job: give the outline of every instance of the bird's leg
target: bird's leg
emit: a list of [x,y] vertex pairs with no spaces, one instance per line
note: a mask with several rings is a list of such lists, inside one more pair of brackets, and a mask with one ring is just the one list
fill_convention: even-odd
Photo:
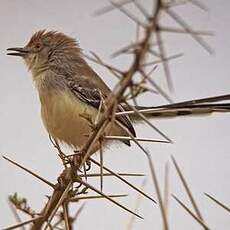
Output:
[[64,158],[64,162],[65,160],[66,164],[70,164],[71,167],[76,167],[80,172],[81,170],[79,168],[80,165],[82,160],[81,161],[82,156],[80,155],[82,155],[79,150],[74,150],[74,153],[69,155],[65,155]]
[[[64,156],[64,162],[65,160],[66,164],[70,164],[70,167],[66,167],[58,178],[58,183],[61,187],[65,185],[67,181],[69,181],[71,177],[71,176],[76,177],[78,171],[82,172],[82,170],[78,167],[80,166],[84,156],[84,154],[78,150],[74,150],[74,154]],[[87,160],[83,166],[83,167],[85,178],[87,181],[87,176],[86,171],[90,170],[91,164],[89,160]],[[79,184],[80,185],[76,186],[77,191],[82,185],[80,182]],[[74,175],[70,175],[70,173],[72,173],[75,172]],[[87,164],[87,169],[86,167]]]
[[[84,153],[83,155],[79,150],[74,150],[74,153],[76,154],[71,155],[72,157],[72,161],[75,166],[79,166],[81,163],[84,157]],[[87,159],[85,163],[87,166],[88,167],[84,169],[87,171],[89,171],[91,168],[91,164],[90,160]],[[78,170],[80,170],[79,168]]]
[[[73,151],[75,152],[75,155],[73,155],[73,162],[74,166],[77,166],[77,168],[80,172],[81,171],[80,168],[79,168],[84,158],[84,154],[81,152],[77,150]],[[91,167],[90,166],[90,161],[88,160],[87,159],[85,163],[84,161],[83,168],[83,170],[85,178],[86,182],[87,180],[87,171],[89,171]],[[86,167],[87,164],[87,169]]]
[[78,150],[74,150],[74,155],[72,157],[73,164],[78,167],[78,170],[80,170],[79,166],[81,165],[82,157],[82,155],[80,151]]

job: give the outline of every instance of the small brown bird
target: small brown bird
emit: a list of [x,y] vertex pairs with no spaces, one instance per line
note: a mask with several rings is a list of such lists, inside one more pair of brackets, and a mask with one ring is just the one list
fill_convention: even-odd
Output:
[[[43,122],[48,132],[55,140],[66,143],[76,149],[80,148],[84,145],[92,131],[92,125],[88,120],[95,121],[98,114],[98,110],[102,98],[104,99],[112,92],[103,81],[92,69],[83,58],[83,55],[75,39],[69,37],[61,33],[53,31],[47,32],[42,30],[33,35],[27,45],[23,48],[10,48],[9,51],[16,51],[7,54],[21,56],[32,73],[33,79],[38,92],[41,104],[41,113]],[[105,130],[106,135],[121,136],[127,136],[127,133],[115,124]],[[128,115],[121,115],[118,119],[135,137],[135,131]],[[99,145],[96,143],[92,153],[98,150]],[[123,111],[122,107],[120,104],[117,111]],[[129,141],[123,140],[125,144],[130,145]]]
[[[94,122],[98,114],[101,100],[107,98],[111,91],[101,78],[98,76],[86,62],[76,40],[62,33],[42,30],[34,34],[26,46],[22,48],[9,48],[8,51],[12,51],[7,55],[13,55],[22,57],[32,74],[35,85],[38,91],[41,104],[41,113],[43,122],[49,134],[57,141],[66,143],[76,149],[81,148],[86,142],[92,130],[92,124],[90,124],[89,119]],[[210,113],[214,111],[222,112],[223,111],[229,111],[229,105],[221,104],[217,105],[209,104],[200,104],[195,101],[187,102],[156,107],[151,107],[151,112],[146,116],[157,117],[168,117],[181,115]],[[131,132],[133,136],[136,136],[130,117],[137,120],[138,116],[131,115],[122,115],[116,118]],[[127,136],[126,132],[115,124],[111,124],[105,131],[106,135],[119,136]],[[93,148],[92,153],[96,152],[99,147],[98,142]],[[120,112],[126,109],[120,104],[117,110]],[[130,145],[129,140],[122,140],[125,144]],[[139,107],[136,109],[146,109],[146,107]],[[204,99],[202,102],[209,101]]]

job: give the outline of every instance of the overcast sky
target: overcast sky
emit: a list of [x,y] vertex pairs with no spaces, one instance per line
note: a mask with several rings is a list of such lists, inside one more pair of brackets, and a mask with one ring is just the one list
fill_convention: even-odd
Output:
[[[118,11],[97,18],[91,17],[94,11],[107,4],[107,0],[64,0],[43,0],[39,1],[31,0],[1,0],[0,15],[0,26],[1,30],[0,45],[0,148],[0,153],[5,155],[31,169],[54,183],[62,170],[62,166],[55,151],[51,145],[40,118],[40,106],[37,94],[33,86],[31,76],[20,58],[6,56],[6,48],[24,45],[33,33],[40,29],[49,29],[61,31],[76,38],[85,52],[94,51],[105,60],[127,69],[130,58],[110,59],[110,53],[132,41],[135,35],[135,27],[133,23]],[[143,144],[151,152],[162,187],[165,163],[170,162],[170,190],[189,205],[189,200],[170,160],[170,154],[174,155],[181,167],[204,217],[211,229],[230,229],[230,215],[203,195],[205,191],[230,206],[230,174],[229,131],[230,114],[214,114],[210,116],[161,120],[152,121],[176,143],[172,145],[154,144]],[[188,36],[176,35],[165,35],[164,39],[168,45],[168,54],[184,53],[183,57],[170,63],[175,90],[171,97],[176,101],[219,95],[229,93],[230,77],[229,55],[230,51],[230,29],[229,25],[230,17],[229,12],[230,2],[225,0],[206,0],[209,10],[208,14],[189,4],[185,7],[178,7],[177,11],[195,28],[199,30],[207,29],[215,32],[215,36],[206,38],[208,42],[213,48],[216,54],[211,56]],[[14,224],[15,220],[7,204],[7,196],[17,191],[20,195],[28,198],[28,202],[38,212],[46,200],[45,195],[50,195],[51,191],[47,186],[4,160],[0,158],[0,228]],[[91,229],[109,230],[125,229],[131,216],[107,201],[88,201],[77,222],[76,229]],[[156,196],[149,172],[147,160],[142,152],[134,144],[131,148],[116,144],[105,152],[105,165],[119,172],[135,172],[146,173],[147,184],[145,190],[154,197]],[[147,200],[142,198],[139,213],[145,220],[136,220],[133,229],[162,229],[160,213],[158,207]],[[174,200],[170,198],[170,223],[171,229],[179,230],[188,229],[196,230],[201,228]],[[105,179],[104,191],[108,193],[128,193],[130,197],[118,199],[130,208],[134,210],[137,194],[119,181],[114,178]],[[91,62],[91,65],[111,88],[115,84],[115,78],[102,68]],[[143,104],[152,105],[166,102],[158,96],[148,95],[139,100]],[[138,136],[160,138],[148,127],[141,125],[137,127]],[[166,88],[164,76],[160,65],[154,75],[161,87]],[[141,187],[142,178],[131,178],[130,181]],[[149,10],[151,1],[143,0],[145,7]],[[80,204],[75,204],[72,208],[74,212],[79,208]],[[172,23],[166,17],[164,23]],[[22,216],[24,221],[29,217]],[[96,186],[100,182],[93,181]],[[131,11],[136,12],[132,6]]]

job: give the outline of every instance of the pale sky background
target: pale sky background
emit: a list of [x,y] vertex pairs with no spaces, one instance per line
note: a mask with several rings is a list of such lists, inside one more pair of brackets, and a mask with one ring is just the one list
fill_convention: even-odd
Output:
[[[78,39],[82,48],[87,52],[93,50],[106,61],[116,64],[124,68],[128,66],[128,58],[120,58],[111,60],[109,55],[117,49],[129,43],[134,37],[134,24],[121,13],[116,12],[96,18],[92,17],[92,13],[96,10],[107,4],[107,0],[80,0],[76,1],[46,0],[37,1],[33,0],[1,0],[0,15],[0,26],[1,30],[0,43],[0,106],[0,154],[4,154],[55,183],[56,177],[62,171],[62,167],[54,149],[50,143],[40,118],[40,106],[37,94],[32,84],[31,77],[20,58],[6,56],[6,48],[24,45],[32,34],[40,29],[51,29],[61,31]],[[144,144],[151,152],[162,187],[165,162],[170,161],[170,190],[189,205],[189,200],[170,160],[170,154],[174,155],[181,167],[204,217],[210,228],[218,230],[230,229],[230,219],[228,213],[204,196],[204,192],[209,193],[229,206],[230,202],[230,155],[229,130],[230,114],[214,114],[210,116],[173,119],[154,121],[152,122],[173,139],[175,144],[171,145],[157,144]],[[179,101],[229,93],[230,77],[229,55],[230,51],[230,29],[229,25],[230,17],[229,12],[230,2],[225,0],[211,0],[206,2],[210,12],[205,13],[191,5],[184,6],[176,9],[194,28],[215,31],[215,37],[207,38],[208,43],[215,49],[215,55],[209,56],[191,37],[179,35],[164,36],[170,47],[170,54],[183,52],[185,56],[170,63],[175,89],[172,96],[175,101]],[[14,218],[7,204],[7,195],[12,194],[17,191],[20,195],[28,198],[29,203],[36,211],[40,210],[46,200],[45,195],[51,194],[51,190],[47,186],[4,160],[0,158],[0,228],[15,224]],[[130,215],[120,209],[109,202],[101,201],[88,201],[77,222],[76,229],[121,230],[126,229]],[[117,144],[105,153],[105,164],[116,171],[123,172],[135,172],[146,173],[148,182],[145,190],[154,197],[156,196],[148,168],[147,160],[142,152],[134,145],[130,148]],[[146,229],[162,229],[160,213],[158,207],[147,200],[143,197],[139,212],[145,219],[135,221],[133,230]],[[170,198],[170,223],[171,229],[180,230],[187,229],[195,230],[201,228],[174,200]],[[119,181],[115,179],[105,179],[104,191],[110,193],[127,193],[131,195],[127,198],[119,198],[120,202],[134,210],[137,194]],[[114,77],[102,68],[93,63],[90,64],[112,88],[115,82]],[[147,105],[152,105],[166,102],[155,95],[146,95],[140,102]],[[151,137],[159,137],[149,128],[143,125],[137,127],[138,136]],[[166,86],[160,66],[154,76],[162,87]],[[130,178],[129,180],[139,186],[143,183],[141,178]],[[151,0],[142,0],[146,7],[150,9]],[[72,209],[76,211],[79,205],[75,204]],[[99,182],[94,184],[99,186]],[[131,10],[135,13],[132,6]]]

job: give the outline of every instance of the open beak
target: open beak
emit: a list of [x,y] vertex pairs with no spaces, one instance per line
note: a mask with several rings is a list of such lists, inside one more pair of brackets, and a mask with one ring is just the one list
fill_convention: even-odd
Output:
[[27,50],[29,49],[23,48],[8,48],[7,51],[15,51],[13,52],[8,52],[7,55],[18,56],[25,57],[26,53],[27,55],[29,51]]

